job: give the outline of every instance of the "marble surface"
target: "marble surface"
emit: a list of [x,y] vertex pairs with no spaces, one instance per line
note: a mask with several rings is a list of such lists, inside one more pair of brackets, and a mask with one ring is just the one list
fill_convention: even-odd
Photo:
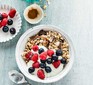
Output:
[[[47,15],[42,21],[38,24],[37,25],[42,24],[50,24],[58,26],[62,28],[70,37],[73,42],[76,53],[75,59],[73,67],[66,77],[65,77],[59,81],[55,83],[47,84],[46,85],[93,85],[92,83],[93,79],[93,4],[93,0],[51,0],[51,4],[50,5],[47,9],[46,11]],[[21,15],[23,21],[22,24],[23,24],[19,34],[12,40],[8,42],[4,43],[0,43],[0,85],[16,85],[10,81],[8,75],[8,71],[12,70],[13,69],[19,70],[16,63],[15,58],[15,50],[16,44],[21,35],[28,29],[34,26],[36,26],[35,25],[31,25],[26,22],[23,17],[23,12],[26,6],[30,5],[29,4],[23,1],[19,0],[0,0],[0,4],[8,4],[14,7],[18,10]],[[45,85],[45,84],[38,83],[31,81],[30,81],[32,85]]]

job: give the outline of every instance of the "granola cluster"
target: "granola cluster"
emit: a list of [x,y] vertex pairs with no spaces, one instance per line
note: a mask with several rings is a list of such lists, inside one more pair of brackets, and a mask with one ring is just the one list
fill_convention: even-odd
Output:
[[25,61],[28,62],[25,58],[25,54],[30,51],[31,51],[31,48],[35,45],[44,46],[49,49],[53,49],[57,50],[58,49],[62,49],[63,53],[62,57],[68,60],[70,56],[69,55],[69,45],[65,38],[59,33],[55,31],[46,31],[43,30],[39,31],[36,35],[29,37],[29,38],[27,42],[23,53],[22,56]]

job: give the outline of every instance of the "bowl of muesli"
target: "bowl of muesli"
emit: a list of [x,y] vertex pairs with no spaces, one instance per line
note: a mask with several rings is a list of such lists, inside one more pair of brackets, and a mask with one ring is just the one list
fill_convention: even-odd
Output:
[[55,82],[59,80],[65,76],[70,70],[73,64],[74,58],[74,50],[73,45],[70,39],[66,33],[64,33],[62,29],[58,27],[49,25],[38,25],[40,26],[36,26],[31,29],[27,30],[20,38],[17,44],[16,49],[16,53],[15,51],[16,57],[16,61],[19,68],[24,75],[31,80],[38,82],[45,83],[50,83]]

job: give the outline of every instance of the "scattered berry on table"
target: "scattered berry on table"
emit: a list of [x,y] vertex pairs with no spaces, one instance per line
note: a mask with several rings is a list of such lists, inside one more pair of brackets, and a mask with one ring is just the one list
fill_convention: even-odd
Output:
[[67,62],[65,58],[62,58],[61,61],[62,64],[66,64]]
[[45,51],[44,50],[43,47],[42,49],[41,47],[38,51],[39,55],[40,54]]
[[37,72],[37,76],[41,79],[44,79],[45,77],[44,71],[41,69],[40,68]]
[[51,64],[52,63],[52,59],[50,58],[48,58],[47,61],[48,64]]
[[13,24],[13,20],[12,19],[8,19],[8,20],[7,24],[10,25],[12,25]]
[[29,73],[33,73],[35,70],[36,69],[32,67],[31,66],[28,70]]
[[1,26],[6,26],[7,22],[8,22],[7,18],[4,18],[1,23],[3,25]]
[[2,28],[3,32],[8,32],[9,30],[10,29],[6,26],[5,26]]
[[60,60],[53,62],[53,66],[56,68],[58,68],[59,67],[61,62],[60,61]]
[[12,27],[11,29],[10,27],[10,32],[11,34],[15,34],[16,33],[16,29]]
[[32,66],[35,68],[39,68],[40,66],[39,62],[35,62],[35,64],[34,62]]
[[14,18],[15,14],[16,14],[16,10],[15,9],[11,9],[9,13],[10,18]]
[[53,56],[52,54],[52,60],[57,61],[58,60],[58,56],[54,54]]
[[47,52],[48,56],[52,56],[54,53],[54,51],[52,50],[48,50]]
[[0,20],[4,19],[3,18],[2,14],[0,12]]
[[56,54],[57,56],[61,56],[63,53],[61,49],[57,49],[59,50],[56,50]]
[[48,74],[49,73],[53,70],[48,66],[46,66],[45,70]]
[[47,67],[46,66],[46,64],[44,63],[40,63],[40,67],[43,68]]
[[8,14],[4,13],[2,13],[3,18],[8,18]]
[[36,45],[32,47],[33,51],[36,51],[40,48]]
[[38,54],[36,53],[32,55],[34,56],[31,57],[31,61],[32,60],[35,62],[37,62],[38,58]]

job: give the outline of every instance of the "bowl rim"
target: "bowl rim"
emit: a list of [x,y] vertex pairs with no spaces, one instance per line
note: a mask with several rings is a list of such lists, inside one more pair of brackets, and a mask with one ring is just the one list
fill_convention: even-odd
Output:
[[[52,83],[55,82],[63,78],[63,77],[66,76],[67,74],[71,70],[74,61],[74,56],[75,56],[75,50],[74,50],[73,44],[71,40],[69,37],[62,29],[60,29],[61,28],[53,25],[38,25],[38,26],[33,27],[33,29],[30,29],[26,31],[26,32],[21,36],[16,46],[15,55],[16,56],[16,61],[18,66],[21,71],[28,79],[35,81],[35,82],[40,82],[40,83]],[[62,32],[61,34],[63,34],[64,33],[65,35],[64,35],[68,41],[68,42],[70,45],[72,51],[72,55],[69,62],[68,67],[67,66],[65,67],[66,69],[61,71],[63,71],[58,74],[58,75],[54,76],[52,78],[54,78],[54,79],[51,79],[51,80],[42,80],[40,79],[41,80],[33,79],[33,78],[31,78],[31,75],[30,76],[25,71],[24,72],[22,66],[20,65],[18,57],[17,57],[17,54],[18,54],[17,50],[20,44],[21,44],[21,41],[24,39],[24,37],[26,37],[27,34],[31,33],[32,31],[34,31],[42,27],[50,27],[51,28],[52,27],[52,28],[56,28],[57,30],[60,30]],[[58,75],[60,75],[59,77]],[[63,72],[63,74],[62,73]],[[67,67],[67,68],[66,67]],[[61,74],[62,74],[62,75]],[[55,78],[54,78],[55,77]]]

